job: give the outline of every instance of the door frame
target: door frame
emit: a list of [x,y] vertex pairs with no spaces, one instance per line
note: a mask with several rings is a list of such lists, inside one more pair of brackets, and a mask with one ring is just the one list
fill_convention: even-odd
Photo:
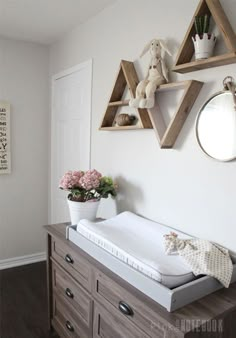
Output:
[[90,72],[91,83],[90,94],[90,100],[88,109],[89,109],[90,124],[89,129],[90,133],[89,138],[89,167],[91,170],[91,151],[92,129],[92,90],[93,84],[92,86],[93,74],[93,59],[91,58],[81,63],[52,75],[51,80],[51,98],[50,103],[51,101],[50,114],[50,120],[49,127],[50,135],[49,140],[50,138],[49,161],[49,187],[48,210],[48,219],[51,224],[52,216],[52,180],[51,182],[52,176],[52,168],[51,164],[52,156],[51,157],[52,151],[52,143],[55,136],[55,130],[52,126],[54,121],[54,111],[53,107],[54,95],[54,85],[55,81],[59,79],[67,76],[71,74],[79,71],[84,68],[88,67]]

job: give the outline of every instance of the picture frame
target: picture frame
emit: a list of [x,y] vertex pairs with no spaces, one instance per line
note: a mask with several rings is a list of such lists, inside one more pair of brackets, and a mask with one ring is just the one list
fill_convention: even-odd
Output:
[[5,101],[0,101],[0,174],[10,174],[11,172],[11,151],[10,146],[11,148],[10,141],[10,103]]

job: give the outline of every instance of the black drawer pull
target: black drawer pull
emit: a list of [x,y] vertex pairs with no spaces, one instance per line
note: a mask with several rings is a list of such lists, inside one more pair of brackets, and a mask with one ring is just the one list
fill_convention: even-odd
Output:
[[72,325],[69,321],[66,321],[66,327],[70,332],[74,332],[74,327]]
[[133,312],[132,308],[126,303],[122,301],[120,301],[119,304],[119,310],[124,314],[128,316],[133,316],[134,313]]
[[70,264],[73,264],[74,262],[73,258],[68,254],[66,254],[65,259],[66,262]]
[[65,293],[68,297],[73,299],[74,298],[74,294],[72,292],[69,288],[66,288]]

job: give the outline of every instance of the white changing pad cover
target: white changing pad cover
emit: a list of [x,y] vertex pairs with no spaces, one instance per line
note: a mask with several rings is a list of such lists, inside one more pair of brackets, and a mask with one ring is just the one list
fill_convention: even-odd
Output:
[[[195,278],[189,267],[179,255],[166,255],[164,245],[164,236],[174,229],[152,221],[148,220],[133,213],[126,211],[112,218],[99,222],[93,222],[83,219],[77,225],[77,231],[82,235],[117,258],[145,275],[162,284],[170,288],[173,288],[191,281]],[[191,237],[175,230],[183,239],[188,239],[193,237]]]

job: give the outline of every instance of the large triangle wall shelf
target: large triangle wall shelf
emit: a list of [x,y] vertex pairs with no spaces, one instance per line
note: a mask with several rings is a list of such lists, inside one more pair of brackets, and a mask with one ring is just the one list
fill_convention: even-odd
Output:
[[166,126],[163,116],[158,104],[158,100],[156,100],[155,106],[151,109],[137,109],[139,115],[141,127],[133,125],[120,127],[114,125],[118,107],[124,106],[128,106],[130,100],[122,100],[125,89],[127,84],[131,98],[135,97],[135,92],[137,85],[139,82],[136,71],[132,62],[122,60],[120,66],[108,105],[99,130],[111,131],[153,128],[157,137],[161,148],[172,148],[193,105],[204,83],[194,80],[190,80],[164,84],[157,88],[158,93],[165,91],[184,89],[184,92],[178,107],[171,120],[168,126]]
[[131,97],[134,98],[137,85],[139,82],[138,78],[133,62],[122,60],[119,69],[112,92],[109,102],[100,127],[99,129],[102,130],[114,131],[117,130],[125,130],[153,128],[147,109],[136,109],[139,116],[139,126],[134,125],[128,126],[114,126],[114,123],[116,116],[118,108],[122,106],[129,106],[129,100],[122,100],[123,95],[126,87],[128,84],[128,89]]
[[184,81],[161,85],[158,89],[158,93],[168,90],[175,90],[184,89],[184,92],[178,107],[176,111],[172,117],[168,126],[166,126],[162,113],[158,104],[158,100],[157,99],[154,108],[148,110],[149,115],[158,140],[161,148],[172,148],[174,145],[177,138],[188,115],[204,83],[198,81],[192,80],[188,80]]
[[[184,39],[179,50],[176,60],[176,63],[172,70],[179,73],[185,73],[213,67],[236,63],[236,36],[222,7],[219,0],[201,0],[197,8]],[[205,14],[211,14],[215,23],[219,30],[223,38],[226,47],[228,51],[226,54],[211,57],[207,59],[201,60],[191,61],[194,54],[194,48],[192,38],[195,32],[194,25],[194,20],[195,16],[200,16]]]

